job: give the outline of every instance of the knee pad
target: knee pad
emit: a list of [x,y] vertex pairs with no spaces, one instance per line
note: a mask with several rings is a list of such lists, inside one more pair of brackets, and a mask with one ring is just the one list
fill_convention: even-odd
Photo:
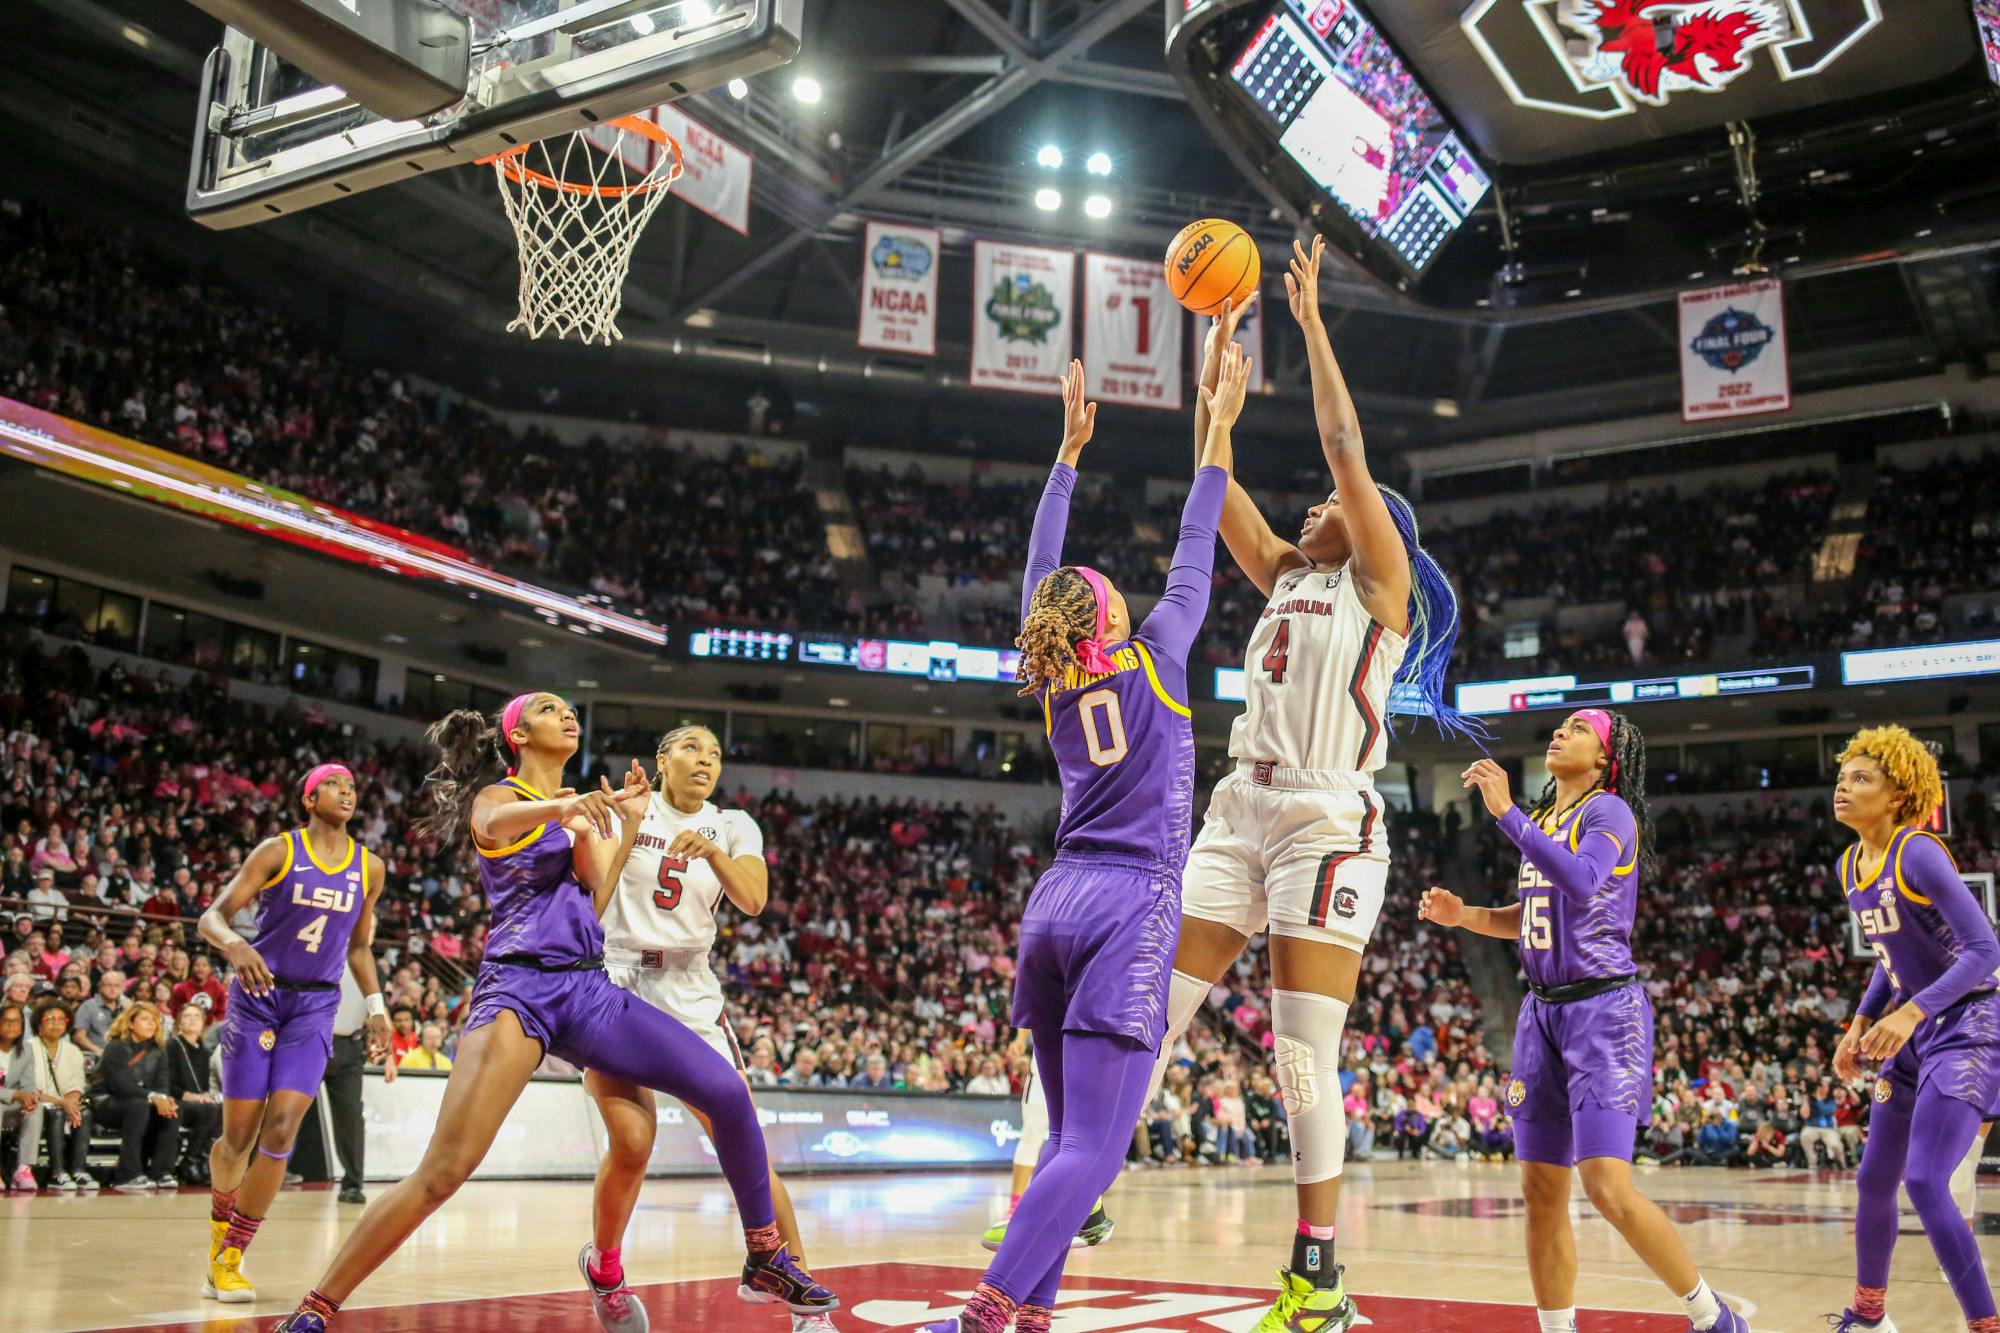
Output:
[[1211,983],[1174,969],[1171,973],[1167,1012],[1167,1026],[1155,1063],[1145,1101],[1149,1104],[1162,1086],[1166,1067],[1171,1059],[1174,1046],[1192,1023],[1212,988]]
[[1349,1004],[1327,996],[1286,990],[1273,991],[1274,1074],[1289,1118],[1296,1183],[1311,1184],[1337,1177],[1343,1172],[1346,1144],[1346,1127],[1337,1062]]

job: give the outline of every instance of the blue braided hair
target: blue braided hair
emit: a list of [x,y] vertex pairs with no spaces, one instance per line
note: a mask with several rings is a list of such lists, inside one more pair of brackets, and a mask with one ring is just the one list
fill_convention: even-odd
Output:
[[1491,735],[1487,727],[1477,719],[1462,713],[1445,702],[1445,677],[1452,658],[1460,623],[1458,602],[1448,577],[1430,554],[1421,546],[1418,522],[1409,500],[1389,486],[1377,484],[1410,560],[1412,583],[1409,608],[1409,648],[1395,681],[1412,689],[1423,707],[1406,710],[1427,712],[1443,735],[1461,737],[1479,743]]

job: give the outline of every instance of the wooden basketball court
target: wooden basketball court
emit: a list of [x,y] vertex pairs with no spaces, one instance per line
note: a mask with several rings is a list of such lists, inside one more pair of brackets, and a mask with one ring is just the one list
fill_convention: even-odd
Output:
[[[206,1194],[5,1197],[0,1267],[7,1275],[4,1328],[30,1333],[137,1328],[248,1332],[271,1327],[310,1285],[360,1210],[339,1205],[330,1189],[285,1192],[246,1263],[261,1298],[254,1306],[221,1307],[198,1298],[207,1238]],[[1106,1246],[1074,1254],[1056,1328],[1064,1333],[1246,1333],[1268,1303],[1271,1273],[1288,1257],[1292,1186],[1283,1167],[1126,1173],[1108,1201],[1118,1229]],[[1373,1328],[1441,1333],[1535,1329],[1522,1255],[1522,1215],[1512,1166],[1390,1163],[1352,1167],[1342,1213],[1340,1250],[1364,1316]],[[575,1273],[575,1253],[588,1234],[588,1183],[472,1183],[357,1293],[335,1328],[371,1333],[399,1330],[590,1333],[597,1328]],[[1005,1208],[1007,1176],[929,1174],[792,1181],[815,1270],[843,1297],[842,1329],[902,1330],[954,1308],[986,1261],[976,1237]],[[1746,1311],[1757,1333],[1802,1333],[1845,1304],[1850,1291],[1853,1187],[1850,1175],[1653,1169],[1642,1185],[1680,1221],[1711,1282]],[[788,1330],[783,1312],[740,1304],[733,1293],[740,1250],[732,1204],[718,1181],[650,1183],[626,1244],[627,1265],[660,1330]],[[1582,1201],[1579,1188],[1580,1309],[1586,1333],[1675,1333],[1686,1328],[1657,1284]],[[1939,1333],[1964,1326],[1911,1213],[1905,1212],[1889,1306],[1904,1333]],[[2000,1269],[2000,1214],[1983,1213],[1978,1230],[1989,1267]]]

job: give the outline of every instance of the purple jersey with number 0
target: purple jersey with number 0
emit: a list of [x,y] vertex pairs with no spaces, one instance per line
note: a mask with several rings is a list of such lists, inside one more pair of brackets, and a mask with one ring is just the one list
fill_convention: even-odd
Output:
[[[1060,687],[1040,691],[1047,731],[1065,794],[1056,840],[1057,851],[1137,855],[1179,867],[1187,856],[1192,816],[1194,751],[1187,695],[1187,657],[1205,616],[1212,577],[1217,525],[1229,478],[1221,468],[1200,470],[1190,491],[1165,593],[1130,641],[1106,646],[1115,670],[1096,676],[1074,667]],[[1058,567],[1075,470],[1059,463],[1052,473],[1036,518],[1023,596],[1023,620],[1039,580]]]
[[[577,880],[573,866],[573,836],[558,824],[544,823],[503,849],[478,848],[480,877],[493,913],[485,954],[490,959],[512,954],[530,955],[547,962],[573,962],[603,954],[603,934],[591,894]],[[512,776],[502,782],[534,800],[549,799]]]
[[350,837],[343,857],[336,862],[325,861],[311,844],[304,828],[284,834],[286,861],[284,869],[264,886],[257,898],[255,949],[274,976],[286,980],[336,984],[345,968],[349,942],[366,904],[367,851]]
[[1523,970],[1531,982],[1547,987],[1636,973],[1629,942],[1636,914],[1639,875],[1636,822],[1628,805],[1617,795],[1599,790],[1567,810],[1554,813],[1536,824],[1516,807],[1500,820],[1500,828],[1523,852],[1517,883],[1522,909],[1519,941]]

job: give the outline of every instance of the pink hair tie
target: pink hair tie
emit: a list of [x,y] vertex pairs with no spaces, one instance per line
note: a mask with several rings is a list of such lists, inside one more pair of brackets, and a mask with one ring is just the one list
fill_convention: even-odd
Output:
[[1612,715],[1604,710],[1595,708],[1577,709],[1573,715],[1586,721],[1598,738],[1608,761],[1606,776],[1606,788],[1615,787],[1618,776],[1618,763],[1612,749]]
[[305,777],[302,790],[302,799],[310,798],[317,786],[326,779],[336,776],[346,776],[352,781],[353,775],[350,769],[340,763],[324,763],[312,769]]
[[1096,608],[1095,631],[1091,637],[1078,642],[1075,647],[1080,667],[1086,674],[1101,675],[1113,673],[1118,669],[1106,650],[1105,637],[1108,626],[1108,585],[1103,576],[1092,567],[1072,566],[1092,590]]

